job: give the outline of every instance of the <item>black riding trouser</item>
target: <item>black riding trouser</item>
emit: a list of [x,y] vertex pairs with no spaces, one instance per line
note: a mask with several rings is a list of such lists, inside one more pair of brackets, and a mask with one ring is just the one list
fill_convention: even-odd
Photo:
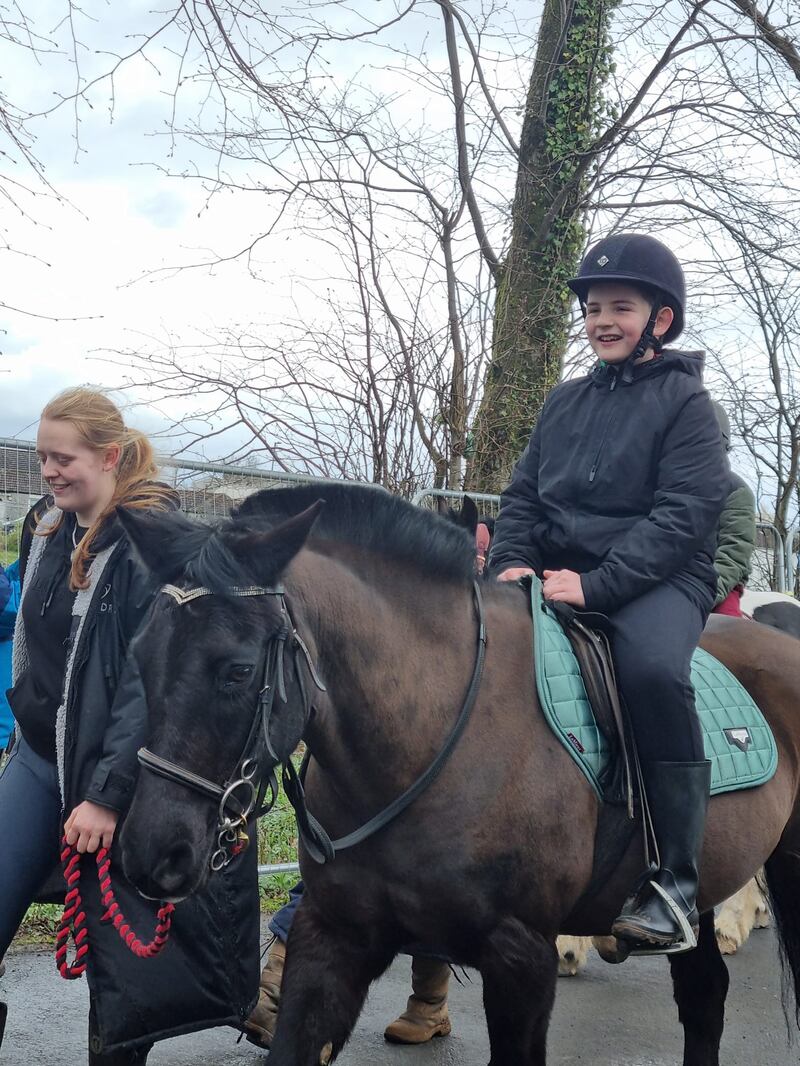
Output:
[[613,652],[618,683],[626,704],[642,762],[697,762],[705,758],[702,734],[696,710],[694,692],[690,679],[691,659],[703,630],[708,612],[702,605],[701,593],[695,595],[675,585],[667,584],[657,587],[611,614]]

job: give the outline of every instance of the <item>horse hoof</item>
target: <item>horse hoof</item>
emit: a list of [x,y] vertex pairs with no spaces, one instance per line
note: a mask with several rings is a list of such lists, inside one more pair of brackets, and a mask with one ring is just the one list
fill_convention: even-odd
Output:
[[0,1048],[2,1047],[5,1028],[7,1016],[8,1008],[6,1003],[0,1001]]
[[722,955],[730,956],[736,954],[742,942],[740,939],[735,936],[727,934],[717,930],[716,933],[717,944]]
[[594,938],[594,944],[597,951],[601,958],[606,962],[610,964],[620,964],[627,960],[629,956],[631,948],[631,944],[618,938],[609,936],[610,937],[600,937]]
[[333,1050],[332,1042],[329,1042],[325,1044],[320,1053],[319,1062],[319,1066],[328,1066],[331,1061]]

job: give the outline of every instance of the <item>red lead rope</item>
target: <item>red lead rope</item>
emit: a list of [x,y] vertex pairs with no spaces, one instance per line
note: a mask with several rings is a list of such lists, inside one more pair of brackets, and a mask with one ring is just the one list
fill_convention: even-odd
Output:
[[[80,893],[81,855],[63,837],[61,859],[67,891],[64,910],[56,935],[56,965],[62,977],[69,980],[79,978],[85,971],[89,953],[88,931]],[[153,958],[161,952],[168,941],[174,904],[162,903],[157,913],[158,924],[152,941],[146,945],[142,943],[125,919],[114,897],[110,876],[110,862],[107,849],[98,850],[96,860],[102,903],[106,910],[100,921],[111,921],[124,943],[133,954],[141,958]],[[77,951],[72,964],[67,961],[68,941],[71,934]]]

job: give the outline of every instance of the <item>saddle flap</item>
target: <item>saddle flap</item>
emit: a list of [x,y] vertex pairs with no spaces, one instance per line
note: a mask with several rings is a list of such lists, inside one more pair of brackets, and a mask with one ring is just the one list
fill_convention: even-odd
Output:
[[595,613],[577,611],[566,603],[542,601],[542,610],[550,612],[559,622],[570,643],[597,725],[607,739],[612,757],[610,764],[612,771],[611,780],[603,782],[607,797],[626,801],[630,810],[633,798],[631,766],[633,758],[630,748],[632,741],[617,684],[609,638],[603,628],[608,629],[608,619]]

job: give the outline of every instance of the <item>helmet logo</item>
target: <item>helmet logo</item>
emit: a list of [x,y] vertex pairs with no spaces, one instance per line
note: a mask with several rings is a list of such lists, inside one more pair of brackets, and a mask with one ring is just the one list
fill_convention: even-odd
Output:
[[603,254],[597,261],[598,265],[603,267],[609,263],[609,258]]

